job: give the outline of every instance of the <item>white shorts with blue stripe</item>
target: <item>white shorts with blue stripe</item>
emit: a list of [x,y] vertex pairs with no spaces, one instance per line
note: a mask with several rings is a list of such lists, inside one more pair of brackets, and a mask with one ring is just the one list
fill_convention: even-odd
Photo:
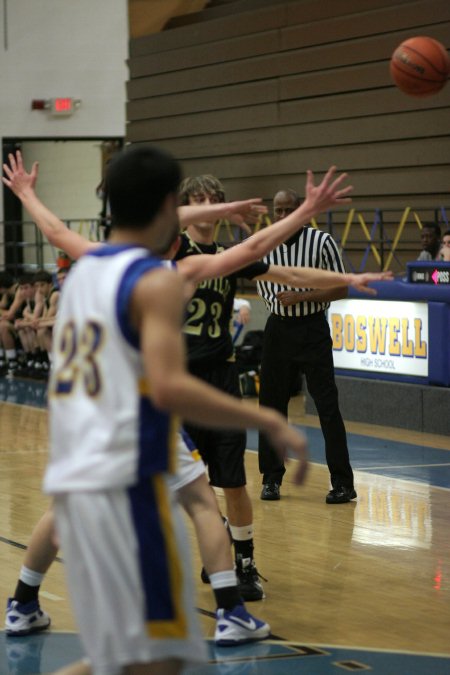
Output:
[[185,430],[182,427],[180,431],[177,435],[177,472],[169,477],[169,484],[171,489],[176,491],[197,479],[201,475],[206,473],[206,468],[200,455],[193,442]]
[[194,607],[191,558],[183,521],[173,490],[169,488],[167,475],[159,474],[131,488],[107,491],[60,494],[55,499],[57,526],[63,552],[69,589],[81,639],[95,675],[117,675],[125,665],[178,658],[188,664],[203,662],[206,657],[206,649],[200,631]]

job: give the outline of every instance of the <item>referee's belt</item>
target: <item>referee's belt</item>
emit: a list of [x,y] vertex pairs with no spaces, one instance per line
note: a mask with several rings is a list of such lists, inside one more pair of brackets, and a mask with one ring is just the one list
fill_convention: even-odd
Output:
[[321,310],[323,311],[313,312],[313,313],[301,316],[297,316],[281,315],[273,313],[272,312],[270,316],[277,320],[285,322],[305,322],[310,321],[316,319],[325,315],[325,311]]

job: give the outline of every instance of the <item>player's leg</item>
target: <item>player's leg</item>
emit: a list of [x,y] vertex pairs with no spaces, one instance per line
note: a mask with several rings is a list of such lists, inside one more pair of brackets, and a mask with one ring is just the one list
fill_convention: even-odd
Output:
[[[227,514],[235,551],[236,569],[239,581],[239,589],[244,600],[253,601],[259,600],[265,597],[259,574],[257,570],[254,555],[253,507],[246,486],[245,462],[244,462],[247,439],[246,432],[228,430],[215,432],[215,440],[210,458],[209,472],[211,484],[223,488],[227,507]],[[223,391],[237,398],[241,398],[238,370],[235,363],[226,362],[217,374],[218,379],[217,383]]]
[[227,515],[235,551],[236,570],[239,582],[239,590],[243,598],[248,601],[255,601],[263,599],[265,595],[255,561],[254,554],[253,508],[245,485],[234,488],[223,487],[227,508]]
[[235,562],[239,583],[239,590],[244,600],[249,601],[260,600],[264,598],[264,592],[256,566],[254,554],[253,510],[246,486],[246,478],[244,460],[246,441],[246,433],[225,430],[211,433],[209,439],[211,450],[208,457],[208,465],[210,484],[223,489],[226,502],[226,510],[230,532],[233,540],[235,555]]
[[223,645],[234,645],[251,641],[265,639],[270,634],[270,627],[249,614],[243,604],[233,563],[228,532],[224,526],[215,494],[207,480],[204,465],[192,441],[183,429],[178,439],[178,471],[171,481],[171,488],[177,491],[179,501],[191,518],[195,528],[202,560],[207,572],[206,579],[210,581],[215,596],[217,608],[216,643]]
[[58,549],[54,540],[54,521],[52,508],[49,508],[43,515],[33,530],[20,572],[16,588],[13,597],[8,599],[5,622],[5,630],[8,635],[25,635],[46,629],[50,624],[50,618],[39,606],[39,589],[46,573],[56,556]]

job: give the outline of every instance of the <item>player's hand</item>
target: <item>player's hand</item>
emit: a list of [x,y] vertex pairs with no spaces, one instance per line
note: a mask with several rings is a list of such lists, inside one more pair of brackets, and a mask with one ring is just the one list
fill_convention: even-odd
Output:
[[3,170],[6,177],[4,175],[2,178],[3,183],[12,190],[14,194],[19,197],[19,198],[29,190],[34,190],[38,175],[38,163],[34,161],[30,174],[24,169],[21,152],[17,151],[15,155],[11,152],[8,156],[8,163],[3,163]]
[[268,438],[275,449],[283,460],[288,459],[288,453],[293,454],[298,461],[294,477],[294,483],[298,485],[303,483],[306,476],[308,465],[307,440],[302,431],[296,429],[288,424],[283,416],[273,410],[269,410],[273,418],[269,427],[266,431]]
[[386,271],[388,272],[353,274],[349,274],[350,280],[350,286],[361,292],[371,295],[376,295],[377,291],[374,289],[369,287],[368,284],[375,281],[392,281],[394,277],[392,271]]
[[232,222],[241,226],[249,223],[253,224],[257,222],[261,216],[267,214],[268,208],[262,204],[262,199],[255,198],[249,200],[229,202],[227,205],[227,212],[225,217]]
[[341,187],[347,177],[347,173],[342,173],[335,179],[336,167],[332,166],[327,172],[322,181],[317,187],[314,183],[314,173],[310,170],[307,171],[307,175],[305,191],[305,204],[312,209],[314,213],[319,213],[328,209],[334,206],[350,203],[352,199],[348,196],[352,191],[354,186],[349,186]]

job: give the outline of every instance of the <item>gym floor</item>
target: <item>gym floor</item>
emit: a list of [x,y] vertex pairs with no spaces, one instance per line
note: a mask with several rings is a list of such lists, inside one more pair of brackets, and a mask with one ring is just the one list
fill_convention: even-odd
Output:
[[[263,502],[259,499],[260,479],[257,469],[256,434],[249,431],[247,460],[248,484],[254,507],[256,558],[259,571],[265,578],[266,600],[250,605],[250,611],[272,624],[272,638],[262,643],[234,648],[216,648],[211,641],[214,631],[214,602],[210,589],[199,581],[200,560],[192,533],[193,571],[197,579],[197,603],[205,639],[209,639],[210,661],[203,668],[195,668],[195,675],[243,675],[338,674],[344,671],[370,671],[386,675],[448,675],[450,671],[450,548],[448,533],[448,513],[450,501],[450,442],[447,437],[355,423],[346,423],[358,497],[354,503],[330,506],[323,501],[328,488],[328,472],[324,463],[323,442],[317,418],[303,414],[302,397],[294,398],[289,417],[303,427],[309,439],[311,466],[306,486],[297,489],[289,480],[290,467],[282,487],[282,499],[278,502]],[[36,382],[0,380],[0,538],[1,598],[4,607],[15,586],[26,545],[36,521],[48,504],[39,487],[47,456],[47,423],[45,385]],[[41,603],[52,618],[52,631],[23,638],[10,638],[0,631],[0,674],[30,675],[48,673],[83,656],[65,587],[64,566],[60,558],[51,568],[41,590]],[[217,491],[221,506],[224,497]]]

